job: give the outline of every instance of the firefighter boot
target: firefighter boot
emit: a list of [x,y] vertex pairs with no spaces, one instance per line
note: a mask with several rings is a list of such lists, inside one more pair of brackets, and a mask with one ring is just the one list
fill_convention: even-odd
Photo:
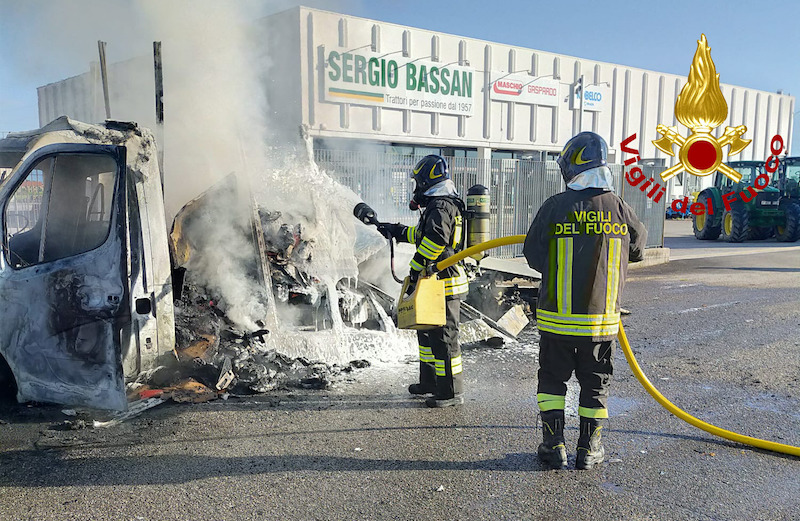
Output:
[[566,467],[567,463],[567,457],[565,448],[564,429],[564,410],[549,410],[541,413],[542,426],[543,432],[543,440],[538,449],[538,456],[541,461],[553,469],[562,469]]
[[421,395],[432,394],[436,391],[435,385],[425,386],[419,383],[410,384],[408,388],[409,393],[413,395]]
[[463,395],[459,393],[449,398],[443,398],[435,396],[427,398],[425,402],[426,406],[430,408],[441,408],[453,406],[458,406],[464,403]]
[[[420,383],[416,383],[409,385],[408,390],[411,395],[423,395],[436,393],[436,379],[434,363],[419,361],[420,375]],[[420,356],[422,357],[424,354],[422,350],[427,348],[420,347]]]
[[602,419],[594,418],[580,417],[580,434],[577,446],[576,468],[580,470],[590,469],[604,460],[604,449],[601,442],[601,431],[604,423]]

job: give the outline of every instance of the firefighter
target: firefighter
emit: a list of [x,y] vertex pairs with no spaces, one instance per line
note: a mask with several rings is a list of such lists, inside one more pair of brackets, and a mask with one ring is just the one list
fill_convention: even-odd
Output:
[[607,144],[600,135],[590,132],[581,132],[568,141],[557,160],[567,189],[547,199],[538,212],[526,236],[523,252],[530,266],[543,275],[537,306],[537,322],[541,337],[540,344],[537,399],[542,419],[543,441],[538,448],[539,459],[552,468],[565,468],[567,463],[564,434],[566,383],[574,371],[580,385],[579,405],[580,427],[575,468],[588,470],[604,460],[604,450],[601,440],[601,431],[608,419],[607,402],[612,372],[613,342],[618,332],[620,317],[620,298],[625,281],[628,261],[642,261],[647,232],[632,209],[613,192],[611,172],[607,164]]
[[[399,224],[380,224],[378,230],[388,237],[392,237],[399,242],[408,242],[418,246],[410,264],[409,277],[412,283],[406,292],[411,295],[414,285],[426,268],[453,255],[462,248],[462,217],[465,209],[452,181],[445,158],[437,155],[428,155],[419,161],[413,169],[412,177],[415,184],[413,197],[409,205],[412,210],[423,209],[418,225],[409,227]],[[460,346],[457,340],[461,298],[468,292],[468,280],[463,266],[457,264],[438,273],[438,278],[445,281],[446,311],[446,323],[443,327],[418,331],[420,382],[409,385],[408,391],[414,395],[434,394],[425,401],[427,407],[448,407],[462,404],[463,377]]]

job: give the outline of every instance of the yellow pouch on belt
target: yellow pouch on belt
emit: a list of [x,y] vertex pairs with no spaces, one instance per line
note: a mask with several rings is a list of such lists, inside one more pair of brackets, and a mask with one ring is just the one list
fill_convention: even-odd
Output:
[[443,280],[439,280],[435,275],[427,277],[420,277],[412,294],[406,297],[406,291],[411,282],[409,276],[405,278],[397,306],[398,328],[403,329],[425,330],[444,326],[446,321],[445,312],[445,285]]

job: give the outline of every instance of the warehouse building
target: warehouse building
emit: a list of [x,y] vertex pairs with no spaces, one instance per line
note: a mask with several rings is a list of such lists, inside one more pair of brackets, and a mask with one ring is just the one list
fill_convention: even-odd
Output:
[[[283,51],[274,55],[281,77],[271,88],[271,106],[283,108],[286,120],[307,126],[309,134],[316,139],[367,140],[406,146],[461,149],[482,158],[541,157],[560,150],[563,143],[580,130],[591,130],[604,136],[616,157],[621,140],[636,132],[641,156],[668,167],[676,160],[656,149],[650,141],[658,138],[656,124],[679,125],[674,115],[675,100],[686,81],[686,77],[423,30],[305,8],[298,8],[268,17],[267,26],[274,47]],[[762,159],[768,156],[770,138],[778,132],[790,141],[795,97],[724,84],[720,85],[729,107],[728,119],[714,131],[719,138],[726,126],[746,125],[752,144],[739,157],[743,159]],[[574,89],[582,77],[585,90],[583,110]],[[277,42],[291,42],[291,53]],[[687,73],[692,56],[686,58]]]
[[[677,127],[684,135],[689,132],[675,118],[674,105],[687,77],[419,29],[302,7],[272,15],[260,21],[271,64],[265,87],[274,126],[289,135],[303,134],[312,140],[318,162],[339,173],[357,192],[370,192],[368,177],[380,170],[396,186],[395,176],[417,157],[435,152],[450,157],[468,175],[461,186],[478,181],[497,191],[503,183],[515,182],[517,193],[508,204],[518,205],[523,190],[536,191],[526,211],[512,220],[519,225],[497,226],[497,234],[516,230],[529,220],[543,198],[560,189],[558,175],[550,162],[569,138],[582,129],[597,132],[608,141],[619,190],[623,191],[621,142],[633,133],[642,163],[659,171],[674,165],[678,160],[653,146],[658,123]],[[766,159],[772,135],[782,134],[790,150],[795,97],[783,94],[724,84],[720,87],[729,107],[726,121],[711,132],[720,138],[726,126],[747,125],[745,138],[753,141],[736,159]],[[43,124],[62,114],[92,121],[103,119],[98,71],[39,88],[40,119]],[[689,193],[711,183],[712,176],[701,178],[683,173],[671,180],[660,206],[673,197]],[[109,73],[113,98],[115,76],[127,83],[141,81],[141,75],[125,75],[123,64],[114,64]],[[520,170],[548,182],[548,186],[527,187],[518,180]],[[152,86],[143,89],[140,106],[152,106]],[[391,190],[396,204],[407,196],[403,189]],[[150,109],[138,119],[146,124],[153,119]],[[642,211],[653,209],[651,199],[642,199]],[[685,57],[688,73],[692,56]],[[499,193],[498,204],[508,195]]]

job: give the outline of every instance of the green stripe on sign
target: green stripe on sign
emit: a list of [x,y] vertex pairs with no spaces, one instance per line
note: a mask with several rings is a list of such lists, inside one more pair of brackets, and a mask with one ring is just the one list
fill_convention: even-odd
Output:
[[339,94],[347,96],[359,97],[363,98],[367,98],[371,99],[375,101],[383,101],[384,97],[383,94],[379,94],[368,92],[359,91],[343,89],[335,88],[329,88],[329,92],[335,94]]

